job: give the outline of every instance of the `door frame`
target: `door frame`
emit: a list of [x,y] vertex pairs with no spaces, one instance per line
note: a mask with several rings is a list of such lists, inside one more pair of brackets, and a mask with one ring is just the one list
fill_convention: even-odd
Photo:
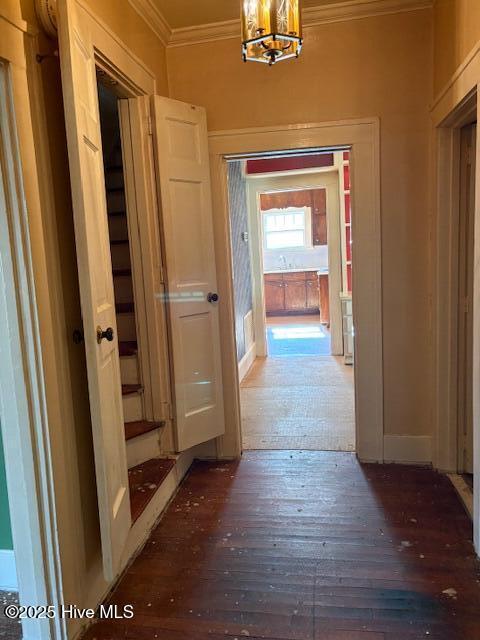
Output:
[[242,450],[239,388],[234,325],[234,306],[227,175],[227,158],[237,156],[303,149],[320,150],[350,148],[352,157],[353,206],[358,213],[353,220],[353,230],[356,240],[356,247],[353,257],[353,302],[356,321],[356,397],[355,401],[357,454],[361,460],[379,462],[384,460],[383,368],[381,241],[380,198],[380,125],[378,117],[333,122],[287,125],[227,131],[213,131],[209,133],[210,144],[214,229],[218,280],[221,298],[220,323],[224,385],[225,435],[217,439],[217,453],[220,458],[238,457]]
[[[288,172],[293,175],[259,175],[247,176],[247,191],[249,215],[249,232],[252,239],[251,250],[252,272],[253,309],[255,326],[255,334],[256,354],[260,357],[267,357],[266,322],[263,269],[263,240],[262,225],[259,216],[259,196],[265,189],[267,183],[272,186],[270,191],[282,191],[280,183],[285,182],[285,189],[290,189],[294,184],[300,189],[322,189],[325,185],[320,183],[323,178],[328,179],[337,178],[336,190],[327,185],[327,227],[329,266],[329,302],[331,318],[332,348],[333,355],[343,355],[343,334],[341,301],[340,296],[342,286],[341,261],[340,212],[340,199],[338,182],[339,170],[335,165],[306,173]],[[328,207],[328,194],[330,190],[335,192],[336,203]],[[331,247],[336,247],[334,252]]]
[[[436,338],[434,347],[435,365],[435,412],[436,442],[434,464],[438,469],[456,474],[458,470],[458,448],[459,444],[458,423],[459,417],[457,384],[459,373],[458,346],[458,292],[459,284],[458,251],[460,200],[460,148],[462,127],[480,118],[480,108],[477,83],[467,75],[460,75],[456,83],[452,84],[452,92],[444,95],[433,109],[436,178],[434,195],[436,212],[435,303]],[[480,303],[480,279],[477,266],[480,261],[480,161],[480,146],[477,134],[475,182],[474,240],[473,325],[473,362],[472,385],[474,390],[480,386],[480,326],[478,320],[478,311]],[[480,400],[474,392],[473,397],[473,464],[474,480],[473,503],[473,532],[475,550],[480,553]]]
[[[439,470],[458,473],[458,413],[458,388],[459,364],[458,360],[459,276],[458,260],[459,256],[460,176],[460,130],[478,114],[476,90],[469,93],[465,98],[435,129],[436,143],[436,211],[435,302],[436,332],[435,341],[436,431],[434,454],[434,464]],[[478,278],[474,278],[474,354],[480,335],[475,326],[475,311],[479,285]],[[474,225],[479,225],[478,197],[477,193]],[[476,371],[474,355],[474,387],[480,373]],[[475,238],[474,261],[480,249]],[[474,396],[474,433],[476,429],[475,402]],[[477,165],[476,184],[479,185],[479,169]],[[478,145],[477,141],[477,162],[478,158]]]
[[[24,180],[17,122],[22,119],[17,109],[26,107],[21,98],[27,89],[25,69],[15,68],[15,60],[0,64],[0,182],[0,260],[0,348],[3,366],[0,371],[0,406],[3,417],[2,427],[7,482],[18,585],[21,604],[30,605],[50,604],[58,608],[62,600],[62,576],[50,441],[49,424],[42,357],[42,344],[33,268],[34,261],[30,239],[29,211],[25,203]],[[67,637],[66,620],[56,619],[22,620],[22,631],[24,639],[59,640]]]

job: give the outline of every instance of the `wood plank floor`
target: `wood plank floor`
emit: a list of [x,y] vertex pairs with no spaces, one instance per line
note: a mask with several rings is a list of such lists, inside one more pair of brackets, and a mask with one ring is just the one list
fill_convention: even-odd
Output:
[[343,357],[329,356],[258,357],[241,385],[241,407],[243,448],[249,450],[282,450],[355,451],[354,374],[352,366],[345,366]]
[[110,598],[111,604],[134,604],[135,618],[124,621],[101,621],[88,631],[88,640],[150,639],[187,640],[251,639],[292,640],[479,640],[480,636],[480,568],[471,543],[471,525],[448,479],[428,469],[389,465],[360,465],[352,453],[263,451],[246,453],[240,463],[196,463],[141,554],[134,561]]

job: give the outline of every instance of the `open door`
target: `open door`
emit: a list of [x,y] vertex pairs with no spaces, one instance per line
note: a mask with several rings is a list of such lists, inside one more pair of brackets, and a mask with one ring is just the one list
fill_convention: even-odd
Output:
[[224,419],[218,307],[221,302],[217,293],[206,116],[203,108],[165,98],[154,96],[153,101],[156,145],[157,181],[159,185],[166,267],[167,295],[171,335],[173,379],[176,410],[176,445],[178,452],[224,434]]
[[59,45],[73,204],[76,244],[89,388],[104,569],[106,579],[111,581],[120,570],[122,554],[131,525],[125,440],[114,297],[109,240],[94,51],[88,29],[83,23],[73,0],[58,0],[59,29]]

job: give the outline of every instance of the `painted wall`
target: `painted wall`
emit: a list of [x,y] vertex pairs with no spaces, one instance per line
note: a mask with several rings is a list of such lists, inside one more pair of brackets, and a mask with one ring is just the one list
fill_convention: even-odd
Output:
[[428,434],[432,432],[429,384],[432,374],[432,353],[429,320],[429,291],[431,286],[429,259],[428,191],[429,167],[428,159],[429,125],[428,107],[432,93],[432,10],[411,12],[322,25],[306,29],[304,50],[299,60],[274,66],[242,64],[238,39],[231,39],[192,46],[187,50],[181,47],[167,50],[171,97],[206,106],[209,130],[231,129],[293,123],[332,121],[345,119],[379,116],[381,128],[381,174],[383,311],[384,333],[385,429],[388,434]]
[[465,59],[480,39],[480,3],[476,0],[436,0],[434,8],[434,26],[435,30],[434,45],[434,89],[435,95],[443,89],[455,71]]
[[235,324],[237,351],[237,357],[240,362],[246,353],[244,322],[245,315],[252,310],[252,282],[249,244],[242,239],[242,233],[248,230],[248,213],[246,183],[241,162],[233,162],[228,164],[228,180],[232,249],[234,280]]
[[6,480],[4,455],[1,429],[0,432],[0,549],[5,550],[13,550],[13,545],[9,509]]

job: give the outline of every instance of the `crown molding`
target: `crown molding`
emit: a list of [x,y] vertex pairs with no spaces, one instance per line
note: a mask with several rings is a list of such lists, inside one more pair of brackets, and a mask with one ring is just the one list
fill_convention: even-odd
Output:
[[166,47],[169,43],[172,36],[172,29],[159,9],[157,8],[152,0],[128,0],[129,3],[134,9],[144,20],[148,24],[152,30],[159,38]]
[[372,17],[381,15],[393,14],[433,8],[433,0],[363,0],[359,1],[351,0],[346,0],[348,1],[314,7],[310,7],[303,10],[303,23],[306,28],[323,24]]
[[[324,24],[366,18],[381,15],[400,13],[433,8],[433,0],[347,0],[345,1],[321,6],[304,8],[302,12],[303,27],[307,28]],[[172,29],[168,47],[174,47],[187,46],[201,43],[240,37],[240,23],[238,19],[229,21]],[[148,0],[128,0],[132,3],[150,1]]]
[[228,20],[230,21],[219,22],[182,28],[173,29],[170,41],[168,47],[176,47],[233,38],[239,38],[241,34],[240,20]]

